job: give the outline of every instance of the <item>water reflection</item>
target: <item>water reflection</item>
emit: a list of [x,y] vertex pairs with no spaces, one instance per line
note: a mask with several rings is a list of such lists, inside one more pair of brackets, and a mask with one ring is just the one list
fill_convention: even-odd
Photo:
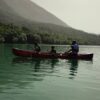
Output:
[[12,62],[13,64],[18,63],[25,63],[30,62],[28,63],[32,62],[32,58],[24,57],[16,57],[12,59]]
[[0,66],[0,93],[8,92],[10,89],[17,88],[24,89],[30,86],[31,82],[33,84],[35,82],[39,82],[43,81],[45,76],[50,75],[48,74],[53,73],[53,70],[55,66],[58,61],[59,60],[47,59],[49,60],[44,59],[26,58],[20,57],[16,57],[12,59],[12,61],[11,65],[8,65],[8,67],[5,63],[1,68]]
[[57,63],[58,62],[60,62],[56,59],[52,59],[54,60],[51,60],[51,67],[54,68]]
[[55,65],[60,61],[57,59],[46,59],[36,58],[32,58],[28,57],[30,58],[26,57],[15,57],[14,59],[13,57],[12,64],[25,63],[30,63],[35,66],[34,67],[34,68],[36,72],[38,72],[40,68],[40,65],[44,63],[46,64],[47,62],[48,66],[49,64],[52,69],[56,66]]
[[35,80],[37,77],[38,79],[43,77],[49,74],[49,73],[53,73],[54,71],[54,69],[55,65],[60,61],[57,59],[48,59],[34,58],[19,57],[15,57],[14,59],[13,57],[12,64],[14,64],[14,67],[17,63],[18,66],[22,67],[23,64],[25,69],[26,64],[28,66],[26,67],[32,68],[30,70],[33,76],[35,76]]
[[72,60],[68,60],[69,65],[70,63],[70,69],[69,67],[70,71],[70,75],[69,73],[70,76],[69,79],[74,79],[75,75],[76,76],[78,68],[78,60],[76,59],[70,59]]
[[57,59],[48,59],[34,58],[19,57],[15,57],[14,59],[13,57],[12,63],[15,67],[16,64],[22,68],[26,68],[28,70],[23,69],[28,73],[28,72],[32,74],[31,75],[30,77],[32,77],[33,81],[42,81],[44,77],[48,75],[49,74],[54,72],[54,68],[56,64],[58,61]]
[[[82,66],[87,64],[88,68],[92,67],[91,66],[92,63],[93,65],[93,61],[91,60],[84,60],[86,61],[74,59],[70,59],[69,61],[68,59],[68,62],[70,66],[69,67],[70,72],[69,75],[70,75],[69,79],[74,79],[78,73],[78,67],[80,66],[80,68],[82,63]],[[80,64],[79,63],[80,61]]]
[[40,67],[41,61],[43,59],[32,59],[32,63],[34,64],[34,72],[39,72],[40,71]]

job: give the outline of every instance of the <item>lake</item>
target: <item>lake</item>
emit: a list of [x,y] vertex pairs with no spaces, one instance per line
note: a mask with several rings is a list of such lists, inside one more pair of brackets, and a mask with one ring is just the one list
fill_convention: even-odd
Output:
[[[22,49],[29,49],[29,50],[33,49],[33,45],[31,44],[0,44],[0,100],[100,100],[100,46],[80,46],[80,52],[83,53],[94,53],[94,56],[92,61],[78,60],[71,60],[51,59],[45,59],[27,58],[21,58],[17,57],[12,54],[11,49],[14,47]],[[55,44],[57,52],[61,52],[66,51],[66,47],[69,48],[69,46],[62,45],[56,46]],[[41,45],[42,50],[45,51],[49,51],[50,47],[50,45]]]

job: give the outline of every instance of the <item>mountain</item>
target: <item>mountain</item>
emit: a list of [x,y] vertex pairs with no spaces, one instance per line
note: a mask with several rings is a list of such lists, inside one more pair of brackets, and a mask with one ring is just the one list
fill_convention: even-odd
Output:
[[0,0],[0,21],[3,22],[8,23],[12,23],[21,25],[25,25],[29,26],[26,24],[39,23],[46,23],[58,25],[64,26],[66,27],[67,25],[62,21],[52,14],[48,12],[31,1],[29,0]]
[[100,36],[99,36],[92,34],[89,33],[89,34],[83,31],[77,30],[69,26],[52,14],[48,12],[47,11],[36,4],[29,0],[0,0],[0,42],[7,43],[33,43],[37,41],[37,42],[44,43],[48,43],[65,44],[69,44],[74,40],[78,41],[81,44],[93,44],[100,45]]

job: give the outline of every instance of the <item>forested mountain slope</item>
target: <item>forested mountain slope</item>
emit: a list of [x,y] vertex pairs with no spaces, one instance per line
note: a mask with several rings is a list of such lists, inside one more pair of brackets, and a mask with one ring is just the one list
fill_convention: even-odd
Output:
[[66,24],[62,21],[52,14],[48,12],[34,3],[29,0],[0,0],[0,42],[9,43],[33,43],[36,41],[40,43],[48,43],[65,44],[70,44],[72,40],[76,40],[81,44],[96,44],[96,45],[100,44],[100,36],[88,33],[72,28]]

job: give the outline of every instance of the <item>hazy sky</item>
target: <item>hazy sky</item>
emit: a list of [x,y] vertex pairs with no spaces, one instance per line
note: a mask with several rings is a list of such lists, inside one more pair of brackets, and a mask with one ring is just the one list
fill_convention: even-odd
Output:
[[50,12],[55,15],[69,25],[74,28],[83,30],[87,32],[91,32],[93,33],[100,34],[100,0],[31,0],[38,4],[42,7],[49,11]]

